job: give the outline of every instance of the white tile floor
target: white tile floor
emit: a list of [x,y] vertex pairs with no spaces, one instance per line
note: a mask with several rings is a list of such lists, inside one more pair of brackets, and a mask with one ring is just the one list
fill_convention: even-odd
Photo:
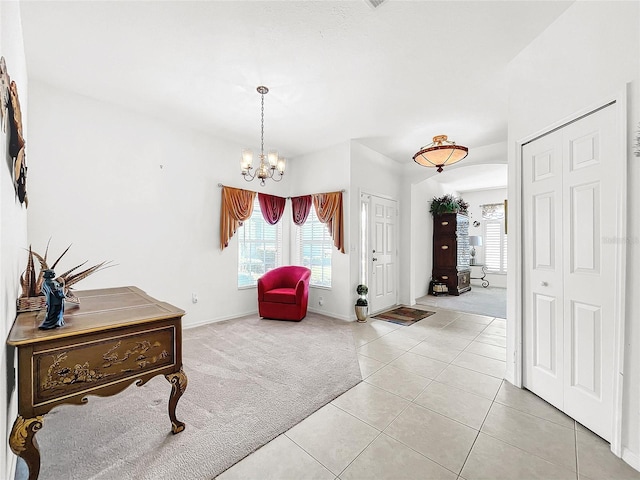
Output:
[[248,479],[262,480],[451,479],[570,479],[575,480],[640,479],[640,474],[612,454],[607,443],[541,399],[504,381],[506,331],[505,320],[425,307],[438,313],[408,327],[371,319],[365,324],[353,323],[352,328],[364,381],[342,395],[219,476],[219,480]]

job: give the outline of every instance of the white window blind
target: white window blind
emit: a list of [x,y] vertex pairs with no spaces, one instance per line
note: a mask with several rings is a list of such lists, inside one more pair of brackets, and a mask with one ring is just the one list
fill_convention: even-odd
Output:
[[258,198],[256,194],[252,215],[238,230],[236,234],[239,244],[238,287],[247,287],[257,285],[257,279],[268,271],[282,265],[282,230],[281,221],[274,225],[269,225],[264,219],[261,212]]
[[329,233],[327,226],[319,221],[314,208],[312,208],[305,224],[298,228],[299,242],[298,240],[300,264],[312,270],[311,273],[310,285],[320,287],[331,287],[331,266],[333,250],[333,241]]
[[486,266],[486,270],[491,273],[507,273],[507,238],[504,229],[504,224],[505,216],[503,203],[498,204],[492,204],[482,205],[484,256],[484,262]]

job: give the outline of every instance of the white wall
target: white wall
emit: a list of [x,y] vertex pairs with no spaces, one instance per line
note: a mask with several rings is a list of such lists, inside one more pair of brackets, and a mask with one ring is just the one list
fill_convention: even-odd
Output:
[[[6,339],[16,314],[16,300],[20,293],[19,277],[26,265],[26,255],[23,249],[27,246],[27,210],[17,199],[13,185],[12,166],[7,153],[8,127],[6,132],[0,131],[0,142],[4,156],[0,170],[0,309],[0,329],[0,412],[4,412],[0,417],[0,430],[4,444],[0,448],[0,478],[10,478],[15,467],[15,458],[8,446],[8,435],[17,414],[17,395],[14,376],[15,354],[14,348],[6,346]],[[30,168],[31,154],[31,139],[28,127],[28,89],[26,65],[22,40],[22,30],[19,2],[0,2],[0,55],[4,56],[11,80],[16,82],[21,105],[27,164]],[[27,183],[29,197],[31,185]]]
[[[482,221],[482,211],[481,204],[502,203],[507,197],[507,188],[483,190],[460,192],[460,196],[469,204],[469,216],[470,220],[469,235],[482,235],[483,230]],[[507,280],[506,275],[498,274],[486,274],[486,280],[490,282],[490,286],[506,288],[507,284]],[[476,247],[476,262],[482,264],[484,260],[485,251],[484,247]],[[479,267],[473,268],[472,275],[478,277],[480,274]],[[481,286],[481,280],[471,280],[471,284],[477,286]],[[474,228],[473,223],[476,220],[482,223],[480,226]]]
[[[350,246],[357,245],[352,240],[348,226],[351,213],[349,206],[353,191],[350,187],[350,149],[348,141],[331,148],[297,157],[291,162],[294,164],[291,175],[291,196],[338,191],[344,189],[343,198],[343,203],[345,227],[345,255],[334,248],[332,255],[332,289],[310,287],[309,294],[309,310],[344,319],[350,319],[353,314],[353,302],[350,293],[350,257],[357,255],[351,253]],[[298,227],[293,226],[292,232]]]
[[[201,133],[177,127],[170,122],[148,117],[38,82],[32,82],[32,129],[37,140],[32,147],[30,189],[33,193],[29,217],[29,240],[35,249],[44,250],[48,238],[52,237],[51,251],[56,254],[74,243],[61,267],[74,265],[87,259],[94,264],[108,258],[118,266],[94,274],[77,285],[81,289],[129,284],[138,286],[152,295],[186,310],[185,326],[195,325],[256,312],[256,288],[237,290],[237,238],[233,237],[228,248],[221,252],[219,246],[220,190],[217,183],[284,196],[289,196],[345,189],[344,198],[346,255],[335,251],[332,258],[333,284],[331,290],[311,288],[309,306],[312,310],[342,318],[351,318],[353,314],[349,271],[350,217],[350,143],[289,160],[284,181],[260,187],[257,182],[247,183],[240,177],[237,160],[242,147]],[[288,207],[283,225],[286,252],[295,229],[289,229],[290,211]],[[192,292],[198,293],[199,303],[191,304]]]
[[[520,211],[519,193],[516,189],[516,142],[581,110],[627,89],[629,95],[628,108],[628,135],[638,129],[640,105],[639,93],[640,57],[640,4],[636,2],[601,2],[577,1],[556,21],[514,59],[510,66],[509,133],[509,225],[515,225]],[[623,458],[640,470],[640,308],[640,215],[640,160],[632,155],[630,139],[628,150],[628,237],[622,240],[627,243],[626,326],[626,339],[624,363],[623,434]],[[515,293],[510,293],[508,301],[508,359],[513,359],[515,344],[514,329],[521,316],[515,309]],[[514,264],[520,239],[518,231],[513,235],[509,229],[509,265]],[[510,292],[514,292],[519,280],[511,270],[507,279]],[[508,375],[513,375],[513,361],[508,361]]]
[[[36,251],[43,251],[48,239],[52,237],[50,255],[61,253],[69,244],[74,244],[61,263],[61,268],[68,268],[85,260],[91,264],[111,259],[117,266],[94,274],[78,284],[78,289],[99,288],[123,285],[136,285],[151,295],[186,310],[185,326],[233,317],[257,311],[256,289],[237,290],[237,237],[232,238],[228,248],[220,252],[219,235],[221,191],[217,183],[287,196],[291,183],[287,175],[282,182],[260,187],[257,181],[246,184],[239,174],[238,161],[242,146],[215,138],[215,132],[205,134],[182,128],[168,121],[143,116],[112,105],[58,89],[47,84],[31,82],[29,191],[31,201],[29,209],[29,241]],[[199,303],[191,303],[192,292],[198,293]]]

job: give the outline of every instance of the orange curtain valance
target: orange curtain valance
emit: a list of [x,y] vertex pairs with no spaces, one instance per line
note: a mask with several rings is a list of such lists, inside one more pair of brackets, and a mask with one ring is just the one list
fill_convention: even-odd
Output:
[[341,253],[345,253],[344,246],[344,230],[343,203],[342,192],[332,192],[313,195],[313,203],[318,217],[321,222],[326,224],[333,239],[336,247]]
[[222,251],[227,247],[230,239],[235,233],[242,222],[250,218],[253,210],[253,204],[256,193],[250,191],[223,186],[222,191],[221,216],[220,223],[220,246]]

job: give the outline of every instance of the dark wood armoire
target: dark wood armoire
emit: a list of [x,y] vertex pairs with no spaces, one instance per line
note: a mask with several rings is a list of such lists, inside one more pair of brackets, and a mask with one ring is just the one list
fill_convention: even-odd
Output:
[[434,281],[443,283],[447,285],[449,294],[458,295],[471,289],[470,282],[470,266],[469,221],[468,216],[460,213],[446,213],[432,216],[434,220],[433,239],[433,264],[432,277]]

